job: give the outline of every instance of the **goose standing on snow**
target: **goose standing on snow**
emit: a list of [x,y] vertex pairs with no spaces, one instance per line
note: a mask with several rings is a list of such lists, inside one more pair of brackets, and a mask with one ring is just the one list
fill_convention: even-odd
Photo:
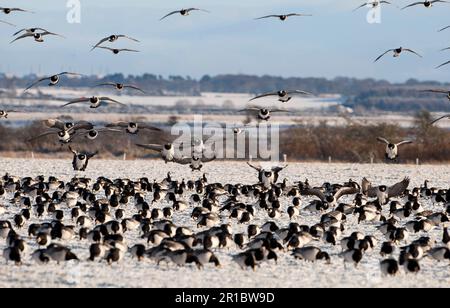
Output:
[[414,142],[410,140],[406,140],[396,144],[392,143],[386,139],[381,137],[376,138],[378,141],[386,144],[385,157],[388,160],[392,161],[396,161],[397,160],[399,156],[399,152],[398,150],[400,146],[413,143]]
[[376,62],[380,60],[383,57],[390,52],[393,52],[393,57],[396,58],[400,56],[403,52],[409,52],[414,54],[421,58],[422,58],[422,56],[416,52],[411,49],[404,48],[402,47],[398,47],[400,48],[392,49],[388,50],[379,56],[374,62]]

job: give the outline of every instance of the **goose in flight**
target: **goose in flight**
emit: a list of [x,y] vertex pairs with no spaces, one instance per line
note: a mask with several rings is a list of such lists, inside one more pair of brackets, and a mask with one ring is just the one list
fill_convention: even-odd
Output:
[[34,12],[26,10],[19,8],[8,8],[0,7],[0,11],[7,15],[8,15],[14,12],[23,12],[34,13]]
[[273,113],[286,112],[284,113],[289,112],[288,110],[280,109],[273,109],[273,110],[265,108],[255,107],[250,107],[243,110],[238,111],[243,112],[252,113],[255,118],[261,121],[268,121],[270,120]]
[[130,37],[126,35],[111,35],[107,37],[100,40],[91,50],[91,51],[103,44],[103,43],[108,42],[112,43],[115,42],[121,38],[127,39],[139,43],[140,41],[134,38]]
[[54,33],[46,31],[45,32],[39,33],[38,32],[32,33],[26,33],[16,38],[12,41],[9,43],[11,44],[19,40],[26,39],[24,38],[32,37],[35,41],[40,43],[44,42],[44,36],[49,36],[47,35],[62,37],[60,38],[65,38],[64,36]]
[[417,2],[413,3],[402,8],[402,10],[419,5],[422,5],[426,8],[430,8],[436,3],[449,3],[448,1],[438,0],[430,1],[426,0],[428,1]]
[[7,119],[9,115],[9,113],[16,113],[19,111],[9,110],[0,110],[0,119],[3,118]]
[[135,144],[139,147],[152,151],[160,153],[161,157],[165,162],[167,164],[168,162],[172,162],[176,159],[175,152],[175,148],[173,144],[172,143],[168,143],[163,145],[157,144]]
[[197,157],[199,156],[194,155],[191,157],[185,157],[181,159],[175,159],[174,161],[179,164],[184,165],[189,165],[189,166],[192,170],[193,171],[201,171],[205,163],[211,162],[217,159],[216,153],[214,153],[213,157],[208,158],[202,155],[202,157]]
[[17,26],[13,24],[2,20],[0,20],[0,23],[8,25],[14,27],[15,27]]
[[28,140],[30,142],[43,137],[51,135],[57,135],[58,139],[61,144],[67,144],[71,142],[74,136],[78,131],[83,130],[91,130],[95,127],[90,123],[85,121],[81,121],[77,123],[65,123],[58,120],[51,119],[43,122],[45,125],[51,129],[43,133]]
[[276,92],[271,92],[259,95],[251,99],[250,101],[256,100],[261,98],[274,96],[278,97],[279,101],[284,103],[288,102],[295,96],[302,95],[306,95],[313,96],[313,94],[312,93],[300,90],[291,90],[289,91],[285,90],[281,90]]
[[82,75],[77,73],[66,72],[62,72],[62,73],[57,74],[47,77],[42,78],[36,81],[26,88],[24,91],[27,91],[40,83],[48,80],[49,82],[48,86],[55,86],[60,82],[61,76],[65,75],[76,76],[80,77],[84,75]]
[[25,28],[20,30],[13,34],[13,36],[16,36],[24,32],[27,34],[34,34],[38,32],[39,31],[45,32],[49,32],[48,30],[41,28],[37,27],[35,28]]
[[76,132],[72,139],[74,139],[78,137],[83,137],[90,140],[96,140],[99,136],[101,134],[114,132],[121,133],[123,132],[120,130],[108,128],[100,128],[98,129],[93,129],[81,132]]
[[378,137],[377,140],[382,143],[386,144],[385,156],[387,160],[395,161],[398,157],[399,148],[400,146],[413,143],[414,142],[410,140],[406,140],[399,143],[395,144],[382,137]]
[[259,181],[264,187],[268,189],[272,187],[273,184],[277,183],[277,182],[279,178],[279,173],[288,167],[288,165],[282,166],[273,166],[269,168],[265,168],[260,165],[256,165],[251,163],[252,162],[247,162],[247,165],[252,168],[258,172],[258,177]]
[[72,101],[60,107],[63,107],[61,108],[71,105],[81,103],[90,103],[90,108],[95,109],[101,106],[112,104],[112,103],[117,104],[123,107],[126,107],[126,105],[122,103],[108,97],[100,97],[94,96],[90,98],[80,98]]
[[196,11],[200,11],[208,13],[211,13],[208,11],[203,9],[195,8],[188,8],[190,9],[185,9],[174,11],[166,15],[159,20],[161,21],[165,19],[170,16],[177,14],[179,14],[183,16],[187,16],[190,15],[191,12]]
[[269,15],[257,18],[255,19],[258,20],[259,20],[271,18],[277,18],[282,21],[286,21],[289,17],[308,17],[312,16],[311,14],[307,14],[291,13],[292,14],[278,15]]
[[448,90],[434,89],[430,89],[428,90],[423,90],[420,92],[426,92],[433,93],[444,94],[449,101],[450,99],[450,91]]
[[145,94],[146,92],[138,87],[137,86],[129,85],[124,84],[120,83],[106,82],[108,83],[102,83],[95,86],[96,87],[104,87],[108,86],[110,87],[114,87],[116,90],[121,91],[125,89],[133,89]]
[[398,47],[400,48],[392,49],[388,50],[379,56],[374,62],[376,62],[378,61],[384,56],[390,52],[393,52],[393,57],[397,58],[398,57],[404,52],[409,52],[414,54],[421,58],[422,58],[422,56],[416,52],[411,49],[404,48],[402,47]]
[[372,7],[370,8],[374,9],[378,7],[382,5],[380,4],[391,4],[391,3],[387,1],[382,1],[376,0],[372,2],[367,2],[363,4],[362,4],[353,10],[354,11],[356,11],[360,9],[360,8],[367,7]]
[[96,47],[102,49],[111,51],[112,53],[116,55],[122,52],[131,52],[136,53],[140,52],[140,51],[132,49],[116,49],[108,47],[100,46]]
[[130,122],[116,122],[118,123],[114,123],[106,125],[107,128],[122,128],[126,130],[126,132],[133,135],[138,134],[141,129],[144,129],[148,130],[161,132],[162,130],[144,123]]

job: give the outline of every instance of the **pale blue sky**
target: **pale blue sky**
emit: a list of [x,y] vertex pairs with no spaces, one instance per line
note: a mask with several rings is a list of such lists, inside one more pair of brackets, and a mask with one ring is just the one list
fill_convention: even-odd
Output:
[[[450,66],[439,70],[433,68],[450,59],[450,52],[439,52],[441,48],[450,47],[450,31],[437,33],[438,29],[450,24],[450,4],[442,4],[430,9],[418,7],[402,11],[398,9],[416,0],[391,0],[395,5],[385,6],[382,12],[382,24],[372,25],[366,22],[367,9],[351,12],[362,2],[358,0],[313,0],[309,1],[291,0],[148,0],[82,0],[82,24],[68,24],[66,20],[66,0],[1,0],[0,6],[21,7],[35,11],[36,14],[20,13],[8,16],[1,14],[0,19],[9,21],[23,27],[39,26],[65,35],[68,39],[50,38],[43,46],[28,40],[9,45],[14,29],[0,23],[0,71],[15,74],[37,73],[46,74],[69,70],[85,73],[101,74],[118,72],[135,74],[148,73],[199,77],[205,74],[239,73],[263,75],[334,78],[338,76],[383,78],[393,81],[403,81],[409,78],[428,80],[450,81]],[[101,38],[113,33],[130,35],[141,40],[141,44],[119,40],[114,46],[140,49],[143,53],[114,56],[103,50],[89,51],[91,46]],[[396,61],[389,56],[376,64],[371,63],[378,55],[388,49],[401,46],[411,48],[424,55],[424,60],[411,55],[405,55]],[[252,20],[259,16],[289,12],[312,13],[313,17],[295,18],[282,23],[277,20]],[[158,19],[170,11],[184,7],[199,7],[210,10],[211,14],[197,12],[186,18],[176,15],[162,22]]]

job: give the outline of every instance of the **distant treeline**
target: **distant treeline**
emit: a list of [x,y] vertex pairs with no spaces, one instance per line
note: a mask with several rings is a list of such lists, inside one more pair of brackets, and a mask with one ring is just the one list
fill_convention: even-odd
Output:
[[[356,163],[369,163],[372,159],[376,163],[384,161],[384,155],[385,145],[377,142],[376,137],[384,137],[393,142],[399,142],[406,139],[413,140],[415,144],[403,146],[400,150],[400,162],[414,163],[418,157],[421,163],[450,162],[450,131],[428,125],[432,119],[429,112],[421,112],[416,115],[414,126],[410,128],[403,128],[394,124],[383,124],[363,126],[349,121],[348,125],[341,127],[329,126],[325,121],[318,126],[300,125],[282,131],[280,137],[281,155],[287,154],[289,161],[328,161],[329,157],[334,161]],[[38,156],[59,157],[66,157],[71,155],[66,148],[56,142],[56,136],[50,136],[31,142],[26,142],[31,136],[35,136],[45,131],[42,123],[36,122],[26,127],[14,128],[0,126],[0,155],[10,155],[15,152],[19,157],[28,157],[32,151]],[[145,134],[138,136],[133,136],[117,133],[107,133],[92,142],[82,138],[75,140],[72,146],[77,149],[93,152],[98,150],[103,158],[121,157],[126,153],[128,159],[143,158],[155,158],[159,156],[137,147],[134,143],[158,143],[162,138],[171,139],[166,135]]]
[[[299,89],[319,94],[342,94],[344,103],[360,112],[376,110],[402,112],[411,112],[423,110],[436,111],[450,111],[450,103],[446,100],[444,95],[435,95],[421,92],[418,90],[440,88],[450,90],[450,84],[430,81],[419,81],[412,79],[400,84],[391,83],[383,80],[367,79],[359,79],[340,77],[331,80],[323,78],[286,78],[270,76],[233,75],[205,76],[198,80],[187,76],[172,76],[166,77],[150,74],[145,74],[140,76],[117,74],[113,74],[102,77],[92,76],[62,80],[62,84],[67,87],[90,87],[96,84],[106,82],[114,82],[134,84],[142,88],[152,95],[199,95],[203,92],[236,93],[263,93],[281,89]],[[36,80],[39,76],[31,75],[20,77],[9,77],[0,73],[0,88],[5,89],[23,88]]]

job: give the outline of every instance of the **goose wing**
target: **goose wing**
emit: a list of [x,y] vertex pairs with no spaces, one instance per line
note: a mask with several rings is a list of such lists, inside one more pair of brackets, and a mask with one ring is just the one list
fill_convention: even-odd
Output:
[[376,59],[374,62],[374,63],[378,61],[388,53],[394,51],[394,49],[389,49],[391,50],[388,50],[382,54],[377,58]]
[[414,54],[421,58],[423,58],[422,55],[421,55],[413,50],[411,49],[403,49],[403,51],[406,51]]
[[438,122],[446,118],[450,118],[450,114],[446,115],[445,115],[441,117],[440,117],[437,119],[433,121],[429,124],[430,126],[433,125]]
[[365,178],[363,178],[361,187],[362,189],[362,193],[367,196],[371,198],[373,198],[377,197],[377,189],[372,187],[372,183]]
[[169,13],[160,19],[161,22],[163,20],[170,16],[181,13],[181,11],[179,10],[175,11]]
[[79,103],[83,103],[88,102],[91,100],[88,98],[78,98],[80,99],[73,100],[67,103],[62,106],[61,107],[61,108],[71,105]]
[[390,143],[388,140],[382,137],[378,137],[377,139],[378,141],[386,144],[389,145]]
[[359,188],[351,187],[342,187],[336,192],[334,196],[336,201],[340,199],[342,196],[347,195],[351,195],[355,194],[360,193],[360,189]]
[[404,180],[390,187],[389,186],[388,192],[389,198],[396,197],[403,195],[404,193],[407,189],[410,183],[410,179],[406,177]]
[[24,91],[25,92],[37,85],[42,82],[46,80],[48,80],[52,77],[45,77],[43,78],[42,78],[36,81],[27,87]]
[[414,142],[411,140],[405,140],[397,144],[398,147],[402,145],[408,144],[412,144]]
[[413,3],[402,8],[401,10],[402,10],[415,6],[419,5],[423,5],[425,3],[423,2],[417,2]]
[[145,149],[157,152],[161,152],[163,149],[163,145],[155,144],[136,144],[138,147],[145,148]]
[[314,196],[318,197],[323,203],[326,199],[326,198],[325,194],[321,191],[317,189],[310,188],[302,191],[302,195],[310,196]]

